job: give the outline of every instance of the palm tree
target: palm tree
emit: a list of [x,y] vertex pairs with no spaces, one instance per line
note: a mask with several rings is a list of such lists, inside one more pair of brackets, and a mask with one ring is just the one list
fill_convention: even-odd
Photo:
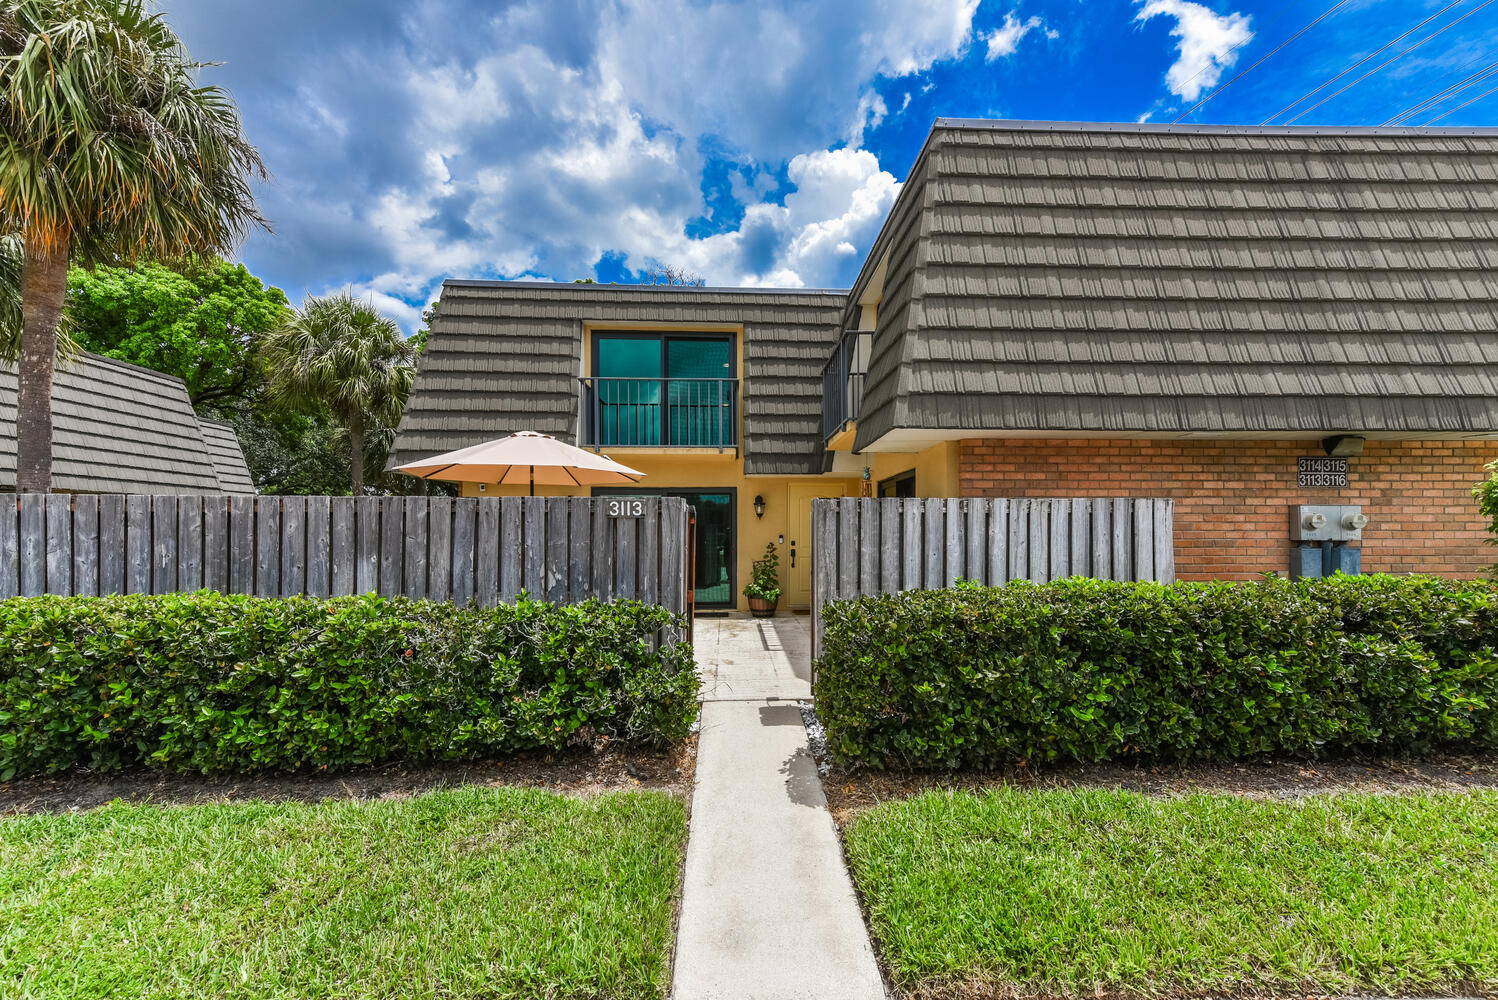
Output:
[[164,258],[231,251],[253,227],[267,225],[255,208],[249,181],[268,177],[258,153],[243,135],[237,107],[221,88],[197,85],[198,69],[171,27],[142,0],[0,0],[0,232],[21,241],[17,491],[49,492],[51,484],[51,394],[58,325],[64,308],[69,258],[126,260],[141,256]]
[[285,325],[269,334],[263,347],[271,397],[286,407],[304,412],[329,411],[348,429],[350,441],[350,483],[355,496],[362,492],[367,432],[395,427],[404,407],[413,379],[417,349],[403,337],[396,323],[379,312],[372,303],[356,300],[348,290],[322,297],[309,297]]

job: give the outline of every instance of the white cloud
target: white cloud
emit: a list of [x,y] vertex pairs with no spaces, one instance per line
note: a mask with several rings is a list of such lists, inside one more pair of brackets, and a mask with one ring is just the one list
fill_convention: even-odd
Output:
[[[352,285],[411,326],[446,276],[571,278],[589,275],[603,253],[622,254],[631,270],[658,260],[688,267],[715,284],[831,285],[846,282],[872,241],[900,185],[861,144],[892,113],[877,83],[920,74],[969,50],[978,0],[865,0],[856,16],[841,5],[779,0],[519,0],[501,9],[488,0],[321,0],[306,11],[324,37],[348,37],[345,47],[280,48],[266,22],[305,8],[304,0],[264,0],[255,18],[229,4],[195,17],[218,33],[202,50],[226,61],[220,81],[257,100],[246,107],[248,128],[276,138],[266,151],[279,180],[267,189],[264,208],[278,224],[278,236],[252,241],[253,257],[275,259],[272,281],[318,292]],[[724,188],[734,203],[710,202],[703,193],[708,158],[732,164]],[[724,214],[742,217],[727,231],[712,231]],[[687,233],[703,217],[710,223],[707,236]]]
[[986,61],[991,62],[1014,54],[1021,40],[1032,30],[1041,29],[1046,38],[1054,40],[1059,36],[1059,32],[1045,27],[1045,22],[1038,16],[1032,16],[1022,21],[1015,16],[1015,11],[1010,11],[1005,14],[1003,25],[982,37],[987,44]]
[[1218,14],[1204,5],[1186,0],[1140,0],[1144,5],[1136,15],[1136,21],[1143,22],[1161,15],[1172,17],[1176,22],[1170,33],[1178,39],[1178,58],[1166,73],[1166,82],[1170,92],[1188,101],[1195,101],[1202,92],[1215,86],[1224,71],[1235,62],[1238,48],[1253,37],[1248,16],[1240,13]]

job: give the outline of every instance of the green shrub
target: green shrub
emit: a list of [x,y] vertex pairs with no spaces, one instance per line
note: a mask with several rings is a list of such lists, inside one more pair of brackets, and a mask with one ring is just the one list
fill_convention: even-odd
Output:
[[1046,585],[970,586],[837,602],[824,609],[825,630],[814,690],[831,752],[847,765],[946,769],[1064,760],[1095,761],[1149,758],[1235,758],[1264,753],[1315,755],[1339,750],[1420,751],[1451,743],[1498,748],[1498,587],[1486,582],[1462,583],[1419,577],[1364,576],[1293,582],[1179,584],[1115,583],[1075,578]]
[[391,760],[451,760],[607,739],[659,743],[683,739],[696,715],[697,679],[686,642],[655,643],[662,630],[683,625],[670,611],[630,601],[552,605],[529,601],[486,609],[369,596],[328,600],[255,598],[206,593],[96,598],[48,597],[0,601],[0,778],[82,766],[100,771],[135,765],[199,772],[334,768]]

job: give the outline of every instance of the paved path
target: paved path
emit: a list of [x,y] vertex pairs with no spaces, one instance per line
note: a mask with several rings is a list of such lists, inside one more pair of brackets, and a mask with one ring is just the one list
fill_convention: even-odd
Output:
[[704,704],[674,979],[674,1000],[810,1000],[882,1000],[886,995],[795,702],[809,697],[809,633],[805,617],[698,619],[695,644],[704,679]]

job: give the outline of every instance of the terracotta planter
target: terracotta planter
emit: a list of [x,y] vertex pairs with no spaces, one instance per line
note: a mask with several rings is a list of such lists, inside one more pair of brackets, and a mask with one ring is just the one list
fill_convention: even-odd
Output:
[[769,618],[775,615],[778,600],[769,600],[749,596],[748,600],[751,616],[758,618]]

